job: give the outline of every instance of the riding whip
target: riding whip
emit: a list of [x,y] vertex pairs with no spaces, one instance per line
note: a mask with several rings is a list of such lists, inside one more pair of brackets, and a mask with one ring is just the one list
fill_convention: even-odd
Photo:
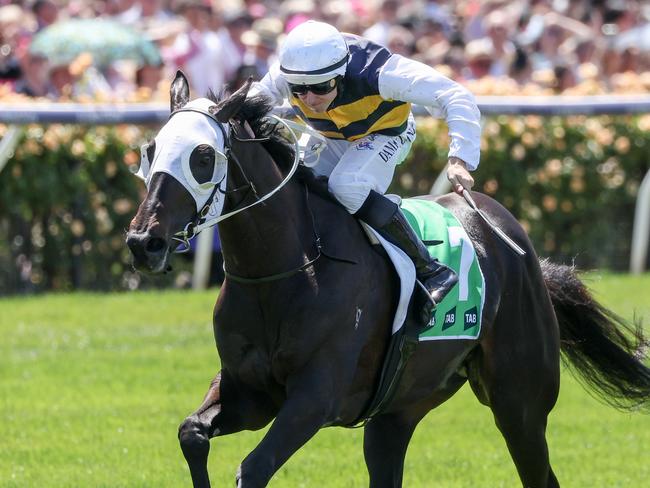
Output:
[[499,237],[514,251],[521,256],[525,256],[526,252],[517,244],[503,231],[493,223],[487,215],[477,206],[470,193],[467,189],[463,188],[462,195],[473,210],[475,210],[478,214],[492,230]]

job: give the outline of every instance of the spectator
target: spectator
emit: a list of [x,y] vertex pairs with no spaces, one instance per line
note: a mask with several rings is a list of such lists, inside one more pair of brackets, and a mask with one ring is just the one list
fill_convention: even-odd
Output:
[[397,24],[397,15],[399,4],[397,0],[382,0],[380,8],[375,23],[363,32],[362,36],[380,45],[387,46],[389,33],[391,27]]
[[[360,33],[363,30],[358,30],[361,26],[358,20],[359,20],[352,12],[352,7],[350,3],[338,1],[330,1],[323,4],[319,12],[320,19],[332,25],[338,25],[340,26],[345,23],[344,19],[348,19],[352,22],[347,22],[347,24],[355,29]],[[346,30],[346,32],[351,32]]]
[[467,44],[465,51],[465,56],[467,63],[467,69],[465,78],[469,80],[480,79],[490,75],[495,55],[494,48],[489,38],[482,38],[474,40]]
[[66,64],[52,66],[49,73],[49,77],[51,85],[51,93],[54,98],[61,99],[68,99],[72,97],[74,81],[76,81],[70,71],[70,67]]
[[32,5],[32,9],[37,25],[35,30],[39,31],[58,21],[58,16],[59,10],[56,5],[52,0],[36,0]]
[[282,31],[283,25],[281,20],[276,18],[259,19],[253,23],[251,30],[247,31],[242,34],[242,41],[247,47],[242,60],[243,65],[255,68],[257,75],[253,78],[258,79],[267,72],[270,66],[275,59],[275,55],[277,47],[277,40]]
[[250,78],[256,81],[260,80],[263,73],[260,73],[256,67],[244,64],[242,64],[237,70],[234,76],[228,85],[230,91],[234,91],[240,87]]
[[487,33],[484,28],[484,19],[493,11],[506,8],[508,7],[509,2],[505,0],[486,0],[482,1],[468,2],[462,16],[464,20],[463,36],[466,42],[486,37]]
[[448,40],[443,26],[440,22],[428,18],[421,22],[417,30],[416,52],[422,53],[426,53],[435,46],[441,47],[444,46],[448,46]]
[[[587,93],[595,93],[630,82],[631,77],[617,75],[650,71],[649,39],[650,35],[650,11],[635,0],[580,0],[573,2],[550,0],[468,0],[462,3],[443,0],[410,1],[384,0],[365,2],[358,0],[291,0],[268,2],[245,0],[224,3],[224,11],[215,12],[212,7],[223,4],[214,0],[115,0],[59,2],[55,0],[0,0],[0,77],[10,88],[21,79],[15,90],[28,94],[44,93],[38,73],[44,62],[17,54],[20,44],[45,27],[68,17],[106,16],[135,26],[159,46],[163,59],[163,66],[145,66],[122,73],[117,84],[113,73],[104,72],[113,86],[111,96],[114,100],[140,86],[140,94],[152,95],[158,78],[169,79],[176,68],[183,67],[198,95],[227,81],[237,83],[243,75],[263,73],[274,55],[279,37],[310,18],[323,19],[345,32],[362,33],[386,46],[392,51],[438,67],[455,80],[510,76],[513,83],[534,94],[531,80],[544,89],[575,90],[570,85],[588,83]],[[51,68],[57,83],[48,83],[49,89],[59,94],[60,83],[66,76],[64,66]],[[85,75],[68,95],[87,93]],[[276,25],[271,30],[262,27],[268,20]],[[642,82],[634,82],[635,87],[645,87]],[[496,85],[484,83],[485,90]]]
[[221,42],[223,50],[223,58],[228,79],[232,79],[236,72],[243,62],[243,57],[247,48],[242,39],[243,33],[251,29],[253,20],[245,10],[239,9],[224,11],[223,18],[223,27],[219,29],[217,33]]
[[427,20],[440,26],[446,37],[450,36],[453,29],[452,27],[453,21],[448,2],[437,0],[427,0],[427,1],[424,7],[424,15]]
[[29,15],[18,5],[5,5],[0,8],[0,81],[5,80],[14,81],[21,76],[20,65],[19,61],[16,55],[16,51],[21,39],[30,36],[34,29],[33,24],[33,18]]
[[166,22],[172,20],[172,15],[165,7],[163,0],[139,0],[140,16],[140,20],[143,22]]
[[490,75],[496,77],[506,75],[514,57],[515,53],[515,48],[510,39],[509,26],[511,22],[508,18],[505,10],[493,10],[485,19],[484,24],[484,28],[492,44],[493,54],[493,60],[490,70]]
[[406,57],[410,57],[413,55],[415,48],[415,38],[410,31],[400,26],[393,26],[388,30],[387,45],[388,49],[393,53],[402,55]]
[[534,50],[531,56],[533,67],[536,71],[541,70],[552,69],[556,64],[566,62],[566,59],[561,59],[560,54],[560,47],[564,41],[572,36],[589,37],[594,35],[591,29],[582,23],[565,17],[554,12],[550,12],[544,15],[544,27],[539,36],[532,46]]
[[92,56],[84,52],[69,64],[60,64],[52,66],[49,73],[50,83],[49,92],[49,96],[58,99],[77,99],[82,98],[91,100],[99,98],[104,99],[108,98],[113,90],[106,79],[93,65]]
[[529,55],[525,50],[518,46],[515,48],[515,52],[508,70],[508,76],[516,82],[520,86],[524,86],[531,82],[532,78],[532,66]]
[[219,87],[225,84],[227,73],[226,62],[223,56],[223,45],[218,35],[208,29],[212,9],[209,3],[195,0],[182,0],[178,5],[178,10],[187,22],[187,29],[176,37],[173,47],[176,64],[186,72],[189,80],[195,92],[203,97],[211,87]]
[[573,58],[578,65],[595,62],[602,53],[602,48],[599,47],[597,40],[592,37],[571,36],[562,43],[559,49],[561,57],[567,59]]
[[161,64],[157,65],[145,64],[136,70],[135,80],[136,86],[140,94],[140,99],[151,99],[159,90],[160,84],[163,79],[164,71],[164,66]]
[[309,20],[318,18],[318,14],[316,13],[317,3],[313,0],[289,0],[282,3],[281,12],[285,20],[285,33],[289,32],[299,25]]
[[14,86],[15,93],[23,94],[30,97],[46,97],[49,93],[49,69],[48,60],[44,57],[38,55],[30,54],[26,49],[20,60],[21,70],[21,75],[17,80]]
[[567,64],[557,64],[553,70],[554,74],[554,78],[553,89],[556,94],[560,94],[576,86],[576,77],[572,67]]
[[456,46],[451,46],[444,55],[441,61],[442,65],[439,69],[447,76],[457,82],[463,82],[467,81],[465,78],[465,71],[467,68],[465,61],[464,52],[463,48]]
[[245,10],[250,17],[257,20],[273,15],[269,10],[265,4],[265,2],[261,2],[257,0],[242,0],[245,6]]
[[137,0],[106,0],[106,9],[105,14],[111,17],[118,22],[130,25],[136,24],[141,19],[141,6]]

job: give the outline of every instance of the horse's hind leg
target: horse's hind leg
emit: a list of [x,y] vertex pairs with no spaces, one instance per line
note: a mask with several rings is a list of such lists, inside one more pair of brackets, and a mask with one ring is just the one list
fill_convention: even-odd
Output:
[[559,488],[559,483],[550,465],[548,448],[545,435],[547,414],[542,411],[538,411],[522,409],[520,405],[514,405],[507,402],[498,402],[492,408],[497,426],[505,438],[511,456],[517,468],[523,486],[527,488]]
[[227,372],[222,370],[214,379],[200,407],[183,421],[179,428],[178,435],[182,451],[189,467],[194,488],[209,488],[210,484],[207,467],[207,463],[210,446],[210,438],[247,429],[255,430],[264,426],[272,419],[274,412],[265,399],[248,397],[230,381]]
[[480,401],[491,408],[497,426],[503,435],[524,487],[529,488],[543,488],[560,487],[551,467],[545,434],[548,415],[556,402],[559,388],[559,344],[553,332],[555,317],[541,312],[534,314],[535,310],[527,320],[517,320],[511,309],[506,319],[497,317],[492,329],[482,341],[481,348],[469,364],[470,382]]

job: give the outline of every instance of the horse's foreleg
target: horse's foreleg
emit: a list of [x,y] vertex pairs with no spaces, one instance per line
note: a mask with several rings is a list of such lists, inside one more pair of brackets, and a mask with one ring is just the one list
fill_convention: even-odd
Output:
[[227,372],[222,370],[214,379],[200,407],[183,421],[179,428],[178,435],[182,451],[189,467],[194,487],[199,488],[205,488],[210,487],[207,465],[208,456],[210,447],[209,440],[213,437],[240,431],[246,429],[257,429],[262,427],[270,421],[274,414],[267,401],[263,399],[248,397],[230,381]]
[[294,378],[288,388],[288,396],[271,427],[256,448],[245,458],[240,467],[237,483],[238,488],[260,488],[266,486],[275,472],[327,422],[330,416],[334,401],[331,395],[325,392],[331,390],[333,380],[320,374],[314,373],[300,374],[300,378]]

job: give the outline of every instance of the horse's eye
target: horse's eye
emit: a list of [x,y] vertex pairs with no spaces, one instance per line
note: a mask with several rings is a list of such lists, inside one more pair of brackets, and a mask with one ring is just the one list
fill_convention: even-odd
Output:
[[212,146],[205,144],[200,144],[191,152],[189,164],[192,175],[199,184],[205,183],[211,181],[214,171],[215,155],[215,151]]

